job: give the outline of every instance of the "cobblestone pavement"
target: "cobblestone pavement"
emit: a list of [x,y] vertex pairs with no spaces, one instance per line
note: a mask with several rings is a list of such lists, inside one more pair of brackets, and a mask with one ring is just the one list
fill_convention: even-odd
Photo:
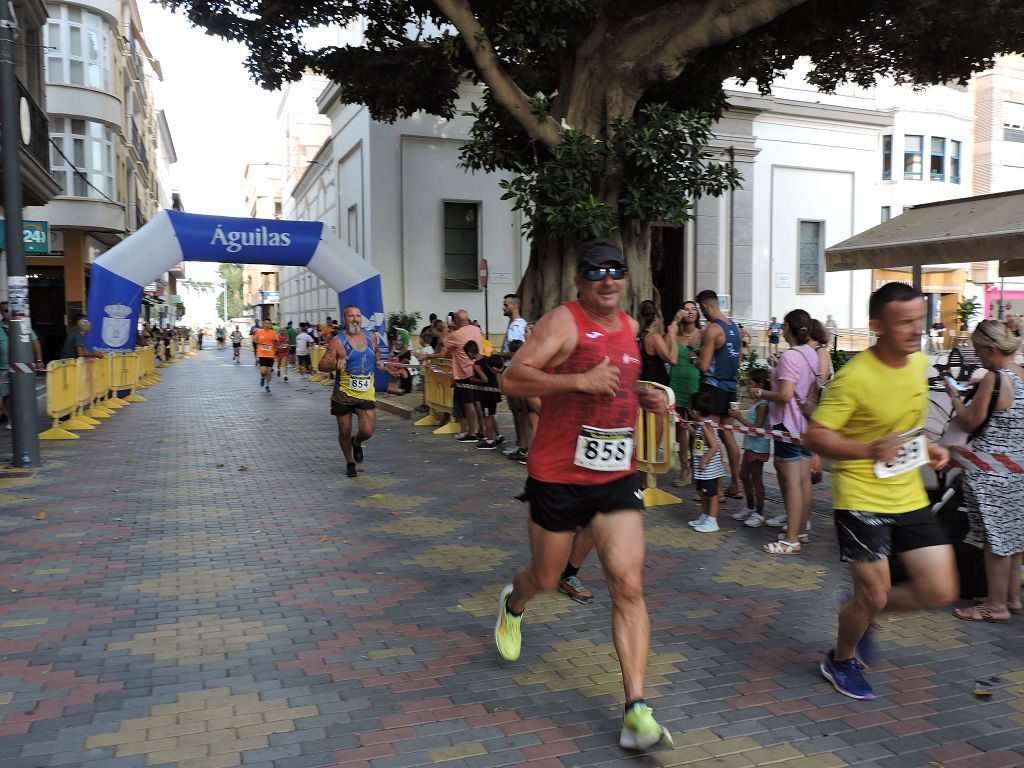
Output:
[[820,679],[816,667],[835,630],[831,593],[846,580],[821,517],[807,555],[771,560],[758,551],[768,534],[727,521],[721,534],[697,534],[684,525],[694,504],[650,510],[645,578],[653,631],[647,694],[660,720],[676,734],[675,749],[633,758],[616,747],[623,699],[609,627],[610,601],[594,562],[580,573],[597,598],[585,607],[556,594],[537,599],[526,614],[523,657],[513,665],[498,659],[491,637],[497,592],[526,555],[524,514],[512,496],[522,487],[524,467],[383,413],[359,478],[344,478],[325,388],[294,379],[263,394],[252,365],[231,366],[228,353],[206,351],[165,370],[162,384],[76,442],[46,444],[47,466],[36,474],[0,474],[0,764],[5,768],[171,766],[365,766],[634,765],[649,766],[1024,766],[1024,664],[1019,617],[1007,625],[966,623],[941,610],[885,620],[881,631],[886,660],[869,675],[880,698],[868,703],[842,698]]

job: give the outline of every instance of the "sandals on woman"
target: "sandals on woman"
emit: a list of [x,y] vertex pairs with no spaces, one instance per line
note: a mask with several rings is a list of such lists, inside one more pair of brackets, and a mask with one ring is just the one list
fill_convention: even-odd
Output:
[[1003,623],[1011,621],[1009,613],[1005,618],[995,616],[990,605],[984,603],[980,603],[972,608],[964,609],[954,609],[953,614],[958,619],[969,621],[993,623]]
[[[810,544],[810,539],[809,534],[803,533],[798,535],[798,540],[800,544]],[[785,540],[786,532],[778,533],[778,540],[780,541]]]
[[783,540],[779,540],[763,545],[763,551],[768,554],[787,555],[791,555],[800,554],[802,551],[801,542],[790,542]]

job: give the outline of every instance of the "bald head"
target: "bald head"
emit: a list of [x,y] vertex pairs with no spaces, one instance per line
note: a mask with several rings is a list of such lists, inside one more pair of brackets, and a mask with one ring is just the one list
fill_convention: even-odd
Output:
[[466,326],[470,321],[468,311],[464,309],[459,309],[454,313],[453,318],[455,326],[459,328]]

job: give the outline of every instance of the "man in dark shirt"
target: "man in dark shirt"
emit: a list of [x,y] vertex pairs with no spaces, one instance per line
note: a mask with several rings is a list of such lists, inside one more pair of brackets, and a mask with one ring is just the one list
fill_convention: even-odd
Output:
[[104,358],[104,353],[96,351],[90,351],[85,346],[85,338],[90,329],[91,325],[84,314],[76,314],[72,320],[72,329],[65,341],[61,354],[61,359],[92,358]]

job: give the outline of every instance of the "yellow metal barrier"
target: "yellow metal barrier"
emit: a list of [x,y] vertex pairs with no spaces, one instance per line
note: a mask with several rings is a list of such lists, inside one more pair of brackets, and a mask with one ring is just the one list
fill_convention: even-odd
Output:
[[645,507],[682,503],[682,499],[657,488],[656,476],[667,473],[672,469],[673,458],[676,452],[674,411],[675,399],[671,388],[651,382],[640,381],[636,383],[640,390],[661,390],[665,394],[671,413],[654,413],[643,410],[639,411],[635,435],[634,451],[637,464],[637,471],[644,474],[645,482],[643,497]]
[[157,371],[157,349],[154,345],[137,351],[143,353],[140,359],[140,375],[144,386],[150,386],[161,381],[163,377]]
[[314,382],[322,382],[326,375],[318,370],[318,364],[323,357],[326,351],[326,347],[321,345],[313,345],[310,350],[311,367],[312,371],[309,381]]
[[102,422],[86,414],[85,410],[91,405],[93,398],[91,364],[91,360],[80,358],[75,360],[76,367],[78,406],[75,417],[81,422],[91,426],[82,429],[93,428]]
[[69,430],[75,429],[86,430],[95,427],[76,419],[75,415],[80,406],[78,391],[78,369],[76,360],[55,360],[47,364],[46,383],[46,392],[47,414],[52,421],[52,427],[38,434],[40,440],[72,440],[80,437]]
[[[439,358],[428,361],[423,367],[425,400],[430,411],[429,415],[415,422],[415,426],[439,426],[432,432],[436,434],[458,434],[459,427],[453,416],[454,405],[453,404],[454,392],[451,360]],[[447,414],[449,418],[446,424],[437,414]]]
[[100,407],[114,412],[128,405],[130,403],[119,398],[113,386],[114,376],[114,354],[109,354],[100,362],[105,364],[101,367],[105,368],[106,381],[100,383],[105,385],[103,388],[97,387],[97,394],[96,405]]
[[[138,352],[122,352],[111,354],[111,388],[113,396],[108,402],[112,407],[122,407],[134,402],[144,402],[144,399],[135,393],[140,379],[140,356]],[[129,394],[124,398],[120,398],[116,394],[125,390]]]
[[86,407],[85,415],[95,419],[104,419],[112,416],[114,412],[99,404],[106,398],[109,391],[110,377],[110,364],[108,357],[86,360],[91,397]]

